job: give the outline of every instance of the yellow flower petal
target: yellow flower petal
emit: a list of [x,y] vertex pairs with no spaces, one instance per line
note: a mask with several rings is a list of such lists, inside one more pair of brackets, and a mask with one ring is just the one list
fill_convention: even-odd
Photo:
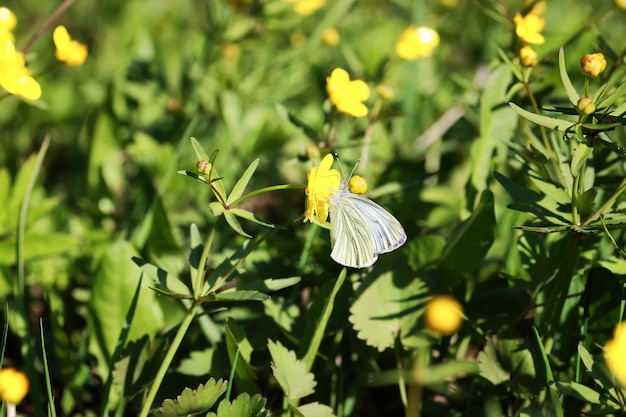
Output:
[[53,32],[53,39],[56,49],[55,54],[58,60],[65,63],[69,66],[78,66],[84,63],[88,54],[87,46],[80,43],[74,40],[72,40],[67,30],[63,25],[58,25]]
[[545,28],[545,19],[537,14],[531,12],[522,17],[520,13],[517,13],[514,17],[515,27],[517,36],[524,42],[530,44],[542,44],[546,42],[543,36],[540,32]]
[[434,29],[427,27],[422,27],[408,26],[402,33],[395,46],[396,53],[402,58],[408,60],[415,60],[419,58],[431,56],[436,48],[439,44],[440,38],[438,34]]
[[11,10],[6,7],[0,7],[0,32],[11,32],[15,28],[17,23],[17,19],[15,15]]
[[338,171],[331,168],[334,161],[333,155],[327,154],[323,159],[319,166],[311,168],[307,174],[308,183],[305,192],[307,199],[305,217],[305,221],[313,222],[315,218],[321,223],[325,223],[328,217],[329,199],[333,192],[339,189],[340,183],[340,175]]
[[427,327],[441,334],[446,335],[456,332],[460,328],[463,319],[462,317],[463,309],[460,303],[455,299],[449,296],[435,296],[427,305],[425,311],[425,320]]
[[28,378],[24,373],[12,368],[5,368],[0,371],[0,398],[3,400],[13,404],[19,404],[28,392],[29,386],[29,382]]
[[327,91],[330,100],[337,108],[341,112],[349,114],[356,117],[362,117],[367,115],[368,109],[362,102],[368,99],[370,94],[369,87],[364,81],[360,80],[350,81],[349,74],[341,68],[335,68],[327,79]]
[[613,339],[606,343],[604,347],[604,358],[608,368],[621,384],[623,388],[626,388],[626,322],[622,322],[616,327]]

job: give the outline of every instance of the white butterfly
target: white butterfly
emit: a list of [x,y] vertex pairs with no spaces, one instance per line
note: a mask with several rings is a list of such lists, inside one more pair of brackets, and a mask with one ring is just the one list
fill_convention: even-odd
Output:
[[332,249],[331,258],[341,265],[356,268],[363,268],[368,267],[375,263],[379,254],[390,252],[404,244],[407,238],[405,231],[399,221],[382,207],[362,195],[351,193],[348,188],[348,184],[344,180],[337,191],[329,197],[330,230],[331,244]]

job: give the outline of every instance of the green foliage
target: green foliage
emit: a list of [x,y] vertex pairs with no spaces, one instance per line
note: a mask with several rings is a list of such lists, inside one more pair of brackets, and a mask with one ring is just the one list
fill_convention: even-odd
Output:
[[[20,367],[31,379],[31,392],[17,413],[37,415],[137,416],[362,416],[395,415],[462,416],[625,415],[626,392],[603,360],[603,350],[626,311],[626,72],[623,34],[626,13],[612,1],[549,0],[545,13],[545,44],[529,45],[538,53],[536,66],[523,66],[513,16],[530,12],[541,2],[441,1],[436,2],[332,0],[308,16],[296,13],[294,2],[249,0],[118,2],[65,2],[57,15],[54,6],[26,0],[12,6],[19,23],[13,31],[33,77],[42,85],[43,97],[35,102],[7,93],[0,97],[0,279],[3,366]],[[329,226],[305,223],[307,172],[328,153],[337,153],[346,172],[367,179],[368,196],[398,218],[408,235],[407,242],[365,269],[342,268],[330,259]],[[368,116],[357,118],[339,112],[326,91],[326,78],[338,66],[369,86]],[[441,37],[432,54],[410,62],[399,57],[394,46],[408,25],[433,27]],[[87,62],[75,68],[56,63],[50,35],[55,24],[65,24],[73,38],[89,46]],[[429,303],[443,293],[462,304],[462,326],[446,336],[438,333],[426,313]],[[580,71],[581,56],[602,51],[608,64],[595,78]],[[339,32],[338,45],[326,40],[331,27]]]

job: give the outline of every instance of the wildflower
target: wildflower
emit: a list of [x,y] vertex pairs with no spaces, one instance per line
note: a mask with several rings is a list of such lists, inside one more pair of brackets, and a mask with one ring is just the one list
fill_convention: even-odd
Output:
[[196,166],[197,172],[204,175],[208,175],[211,171],[212,167],[211,163],[205,160],[198,160]]
[[422,27],[408,26],[402,33],[395,46],[396,53],[402,58],[408,60],[415,60],[419,58],[431,56],[441,40],[438,34],[435,30],[428,27]]
[[282,0],[283,2],[288,3],[294,3],[294,11],[302,16],[306,16],[310,15],[320,8],[324,7],[326,0]]
[[587,54],[582,57],[580,63],[582,72],[587,75],[593,78],[597,77],[601,73],[605,70],[607,63],[605,58],[602,53],[598,52],[593,54]]
[[334,28],[326,28],[322,33],[321,37],[324,44],[325,44],[329,46],[334,46],[338,44],[340,39],[340,36],[338,31]]
[[619,323],[614,331],[614,337],[604,345],[604,358],[608,368],[612,372],[623,387],[626,388],[626,322]]
[[595,112],[596,108],[592,100],[588,97],[581,97],[578,101],[577,105],[577,109],[578,109],[580,113],[587,115],[593,114]]
[[546,41],[540,32],[544,29],[545,23],[545,19],[538,14],[532,11],[523,16],[518,12],[514,17],[514,23],[517,36],[525,43],[530,44],[542,44]]
[[81,66],[85,61],[88,53],[87,46],[71,38],[65,26],[60,25],[55,28],[53,35],[53,39],[56,49],[56,56],[59,61],[64,62],[69,66]]
[[615,6],[623,10],[626,10],[626,0],[614,0],[614,4],[617,5]]
[[355,117],[362,117],[367,115],[369,109],[362,103],[369,98],[370,93],[369,88],[365,82],[361,80],[355,80],[351,81],[348,73],[341,68],[335,68],[327,79],[326,89],[330,100],[337,108],[341,112],[349,114]]
[[443,335],[451,334],[455,332],[459,329],[462,322],[462,317],[463,309],[459,302],[453,298],[448,296],[436,296],[427,304],[425,312],[425,320],[427,327]]
[[328,217],[329,211],[329,199],[333,192],[338,191],[340,184],[340,175],[338,171],[330,168],[334,161],[333,155],[327,154],[322,160],[319,166],[311,168],[307,174],[308,183],[305,192],[307,198],[305,216],[305,221],[313,222],[315,217],[321,223],[325,223]]
[[12,368],[7,368],[0,370],[0,398],[8,403],[17,404],[21,402],[28,392],[29,386],[29,382],[28,378],[24,373]]
[[30,71],[26,68],[23,55],[20,51],[16,51],[13,42],[5,38],[0,45],[0,84],[5,90],[11,94],[23,97],[27,99],[34,100],[41,98],[41,88],[37,81],[32,77]]
[[0,37],[3,41],[5,37],[14,42],[14,37],[12,33],[13,29],[16,27],[17,21],[15,14],[9,9],[5,7],[0,7]]
[[376,91],[379,97],[383,99],[384,100],[391,100],[394,96],[394,91],[392,87],[388,84],[384,83],[377,85]]
[[348,185],[350,192],[357,194],[363,194],[368,191],[367,190],[367,181],[362,177],[358,175],[355,175],[350,178]]
[[530,67],[534,67],[537,63],[538,56],[537,52],[530,47],[526,45],[520,49],[519,55],[520,61],[523,66]]

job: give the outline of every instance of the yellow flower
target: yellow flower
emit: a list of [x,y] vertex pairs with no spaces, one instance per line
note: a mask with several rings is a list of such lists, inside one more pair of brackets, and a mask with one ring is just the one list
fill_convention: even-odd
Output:
[[322,33],[321,37],[324,44],[325,44],[329,46],[334,46],[338,44],[340,39],[340,36],[338,31],[334,28],[326,28]]
[[8,403],[17,404],[25,397],[28,392],[29,386],[29,382],[28,378],[24,373],[12,368],[7,368],[0,370],[0,398]]
[[332,154],[327,154],[323,159],[318,167],[311,168],[307,174],[308,183],[305,192],[307,198],[305,216],[305,221],[313,222],[315,217],[322,224],[326,222],[329,212],[329,199],[333,192],[338,191],[340,184],[340,175],[337,170],[331,169],[334,159]]
[[529,67],[533,67],[537,64],[538,54],[531,47],[524,45],[520,50],[519,55],[520,61],[523,66]]
[[614,3],[616,6],[617,7],[623,10],[626,10],[626,0],[615,0]]
[[376,91],[379,97],[383,99],[384,100],[391,100],[394,96],[395,93],[393,87],[392,87],[388,84],[384,83],[377,85]]
[[428,27],[422,27],[408,26],[402,33],[395,46],[396,53],[402,58],[408,60],[415,60],[419,58],[431,56],[441,40],[438,34],[435,30]]
[[330,100],[337,108],[341,112],[349,114],[356,117],[362,117],[367,115],[369,109],[362,103],[369,98],[370,93],[368,85],[363,80],[355,80],[351,81],[348,73],[341,68],[335,68],[327,79],[326,89]]
[[538,14],[531,11],[526,16],[522,16],[518,11],[514,17],[514,23],[517,36],[525,43],[532,44],[542,44],[546,41],[540,32],[544,29],[545,23],[545,19]]
[[437,296],[430,300],[426,307],[425,314],[425,320],[427,327],[443,335],[451,334],[457,331],[461,326],[463,309],[459,302],[453,298],[448,296]]
[[348,186],[350,191],[351,192],[355,194],[363,194],[368,191],[367,190],[367,181],[362,177],[358,175],[355,175],[350,178]]
[[17,21],[15,14],[9,9],[5,7],[0,7],[0,32],[10,32],[16,27]]
[[37,81],[32,77],[30,71],[26,68],[23,55],[20,51],[16,51],[13,42],[6,38],[0,40],[0,84],[5,90],[11,94],[23,97],[27,99],[34,100],[41,98],[41,88]]
[[591,77],[594,78],[596,77],[605,70],[607,63],[605,58],[602,53],[598,52],[593,54],[587,54],[582,57],[580,63],[582,72]]
[[288,3],[294,3],[294,11],[302,16],[306,16],[310,15],[320,8],[324,7],[326,0],[282,0],[283,2]]
[[618,324],[614,332],[614,336],[604,347],[604,358],[608,368],[615,376],[622,386],[624,388],[626,388],[626,322]]
[[55,28],[53,35],[53,39],[56,49],[56,56],[59,61],[64,62],[69,66],[77,66],[82,65],[85,61],[88,53],[87,46],[71,38],[65,26],[60,25]]

